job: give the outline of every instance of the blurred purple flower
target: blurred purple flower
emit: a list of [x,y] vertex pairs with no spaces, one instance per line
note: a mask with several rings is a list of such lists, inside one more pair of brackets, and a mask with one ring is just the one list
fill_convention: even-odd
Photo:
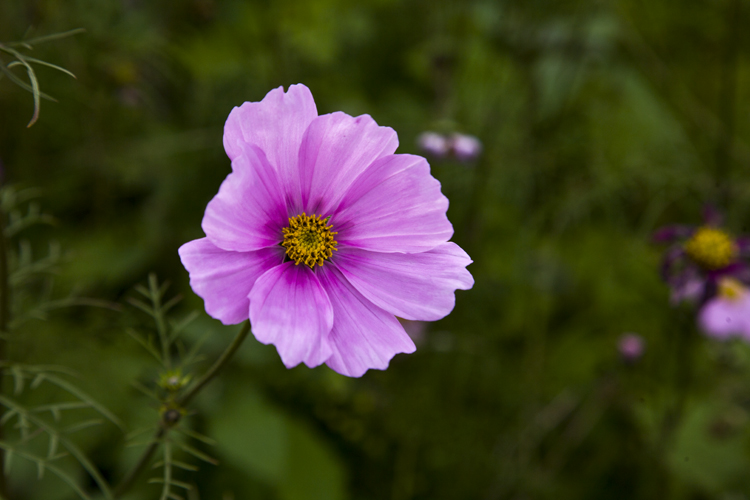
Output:
[[661,272],[663,278],[671,287],[671,300],[674,305],[684,301],[704,303],[715,295],[718,281],[724,277],[732,277],[742,282],[750,282],[750,270],[741,258],[746,256],[750,247],[750,240],[744,237],[733,238],[721,228],[722,221],[719,213],[711,207],[704,209],[704,224],[698,227],[685,225],[666,226],[656,231],[653,238],[657,243],[672,243],[664,255]]
[[618,339],[618,351],[624,362],[633,363],[639,360],[642,356],[645,350],[645,341],[640,335],[633,333],[625,333]]
[[417,139],[417,144],[420,150],[424,153],[438,158],[442,158],[449,152],[450,146],[448,140],[442,135],[435,132],[427,131],[420,134]]
[[726,339],[733,336],[739,336],[750,341],[750,291],[738,281],[732,278],[721,278],[718,283],[717,294],[704,305],[700,311],[698,320],[701,327],[707,335],[720,339]]
[[437,320],[447,315],[455,305],[454,290],[471,288],[474,280],[465,267],[473,261],[460,247],[448,240],[454,232],[446,216],[448,204],[423,157],[394,153],[398,145],[397,134],[388,127],[379,127],[368,114],[355,118],[340,112],[318,116],[313,96],[305,85],[292,85],[285,94],[282,87],[270,91],[261,102],[247,102],[231,111],[224,129],[224,145],[233,169],[207,207],[202,225],[207,237],[186,243],[178,250],[194,291],[205,300],[206,312],[228,325],[250,319],[254,336],[262,343],[274,344],[287,368],[303,363],[311,367],[324,363],[341,374],[358,377],[370,368],[385,369],[395,354],[414,352],[415,346],[395,316],[411,320]]
[[475,136],[457,133],[454,133],[451,137],[449,142],[454,155],[459,161],[467,162],[475,160],[481,153],[482,149],[482,143]]

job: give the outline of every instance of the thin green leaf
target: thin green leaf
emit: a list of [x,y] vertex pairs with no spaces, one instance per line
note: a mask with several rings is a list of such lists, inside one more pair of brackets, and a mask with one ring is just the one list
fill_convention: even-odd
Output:
[[6,66],[9,69],[15,65],[19,64],[25,67],[32,89],[34,105],[34,111],[31,121],[27,124],[27,128],[31,127],[38,119],[40,108],[40,93],[39,86],[35,71],[30,64],[26,62],[25,58],[19,53],[14,54],[18,60]]
[[89,474],[99,487],[99,488],[108,500],[114,500],[110,489],[108,485],[97,468],[89,460],[81,450],[76,445],[66,438],[59,435],[59,432],[44,421],[32,414],[26,409],[0,394],[0,404],[13,409],[22,417],[29,420],[49,434],[57,434],[61,445],[70,453]]
[[104,422],[102,419],[89,419],[91,420],[84,421],[70,426],[63,431],[66,434],[70,434],[93,426],[100,425]]
[[[199,467],[179,461],[173,460],[172,465],[188,471],[196,472],[199,471]],[[164,466],[164,461],[160,461],[155,463],[151,468],[154,469]]]
[[65,410],[70,410],[87,408],[91,407],[89,403],[84,401],[75,401],[77,402],[53,403],[54,404],[41,405],[33,408],[31,411],[37,413],[41,413],[47,411],[53,412],[58,412]]
[[[172,478],[169,484],[188,490],[192,489],[192,485],[184,482],[173,479]],[[165,480],[162,478],[150,478],[147,482],[151,484],[165,484]]]
[[181,301],[183,297],[181,294],[177,294],[172,298],[164,304],[163,304],[161,309],[162,313],[166,313]]
[[204,443],[212,446],[216,444],[216,441],[209,437],[196,432],[184,427],[176,427],[175,430],[185,435]]
[[87,402],[93,408],[124,431],[125,429],[120,419],[113,414],[105,407],[82,390],[65,380],[53,375],[48,375],[47,380],[77,397],[81,400]]
[[189,324],[197,318],[201,314],[197,311],[193,311],[188,314],[181,320],[172,324],[171,327],[171,333],[170,342],[174,342]]
[[163,364],[163,361],[160,354],[153,344],[149,342],[144,339],[132,328],[126,328],[126,333],[139,343],[145,349],[158,361]]
[[9,476],[15,452],[12,448],[5,450],[4,465],[4,469],[3,471],[4,475]]
[[20,368],[16,365],[11,368],[11,373],[13,377],[14,383],[14,394],[18,395],[23,391],[24,387],[24,377],[22,372]]
[[36,44],[57,40],[65,38],[86,32],[85,28],[77,28],[68,31],[46,35],[18,42],[14,42],[5,45],[13,46],[17,44],[22,44],[26,46],[32,46]]
[[142,285],[138,284],[134,286],[134,290],[135,290],[150,300],[151,300],[152,296],[150,291]]
[[49,444],[47,458],[48,460],[53,458],[56,454],[59,443],[59,437],[56,433],[49,436]]
[[194,448],[184,443],[177,442],[173,443],[184,451],[203,461],[204,461],[213,465],[217,465],[219,464],[218,460],[217,460]]
[[132,305],[140,309],[152,317],[156,317],[156,312],[149,306],[143,302],[137,299],[132,298],[128,298],[127,301]]
[[54,64],[38,59],[27,56],[23,57],[29,62],[49,67],[55,69],[68,75],[76,79],[78,78],[70,71],[64,68]]
[[[18,77],[3,64],[0,64],[0,72],[1,72],[17,85],[26,90],[33,93],[33,88],[28,84],[22,80]],[[40,91],[39,95],[41,98],[46,99],[53,102],[58,102],[56,99]]]
[[4,425],[8,421],[15,415],[17,414],[15,411],[8,409],[0,420],[0,425]]
[[161,398],[153,391],[149,389],[142,384],[136,381],[131,381],[131,385],[145,395],[157,401],[161,401]]

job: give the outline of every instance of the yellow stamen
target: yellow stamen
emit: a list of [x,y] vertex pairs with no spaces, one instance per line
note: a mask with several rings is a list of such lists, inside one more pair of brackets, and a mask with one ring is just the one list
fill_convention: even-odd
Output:
[[720,297],[731,300],[735,300],[741,297],[746,292],[746,288],[738,280],[731,278],[722,278],[718,284],[718,293]]
[[304,212],[300,215],[289,218],[289,226],[283,229],[284,240],[281,245],[286,249],[286,255],[298,265],[303,262],[311,268],[317,263],[321,267],[326,259],[330,259],[333,251],[337,250],[337,243],[333,236],[338,233],[331,231],[332,226],[327,225],[328,218],[322,219],[317,215],[307,216]]
[[714,270],[722,268],[728,265],[735,260],[738,250],[736,245],[727,233],[718,229],[704,226],[698,229],[684,245],[685,252],[693,261],[706,270]]

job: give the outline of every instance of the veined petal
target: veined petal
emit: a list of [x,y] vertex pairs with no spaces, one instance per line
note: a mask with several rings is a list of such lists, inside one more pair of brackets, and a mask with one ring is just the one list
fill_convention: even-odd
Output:
[[289,368],[303,362],[310,367],[318,366],[332,354],[327,338],[334,322],[334,315],[331,303],[327,294],[310,268],[304,265],[296,265],[292,262],[287,262],[268,271],[258,279],[250,294],[250,317],[253,335],[262,343],[275,345],[284,364]]
[[454,233],[446,214],[449,200],[440,192],[440,183],[430,175],[430,166],[424,158],[412,155],[389,155],[378,160],[357,178],[345,196],[331,220],[335,231],[339,233],[337,239],[342,247],[346,245],[374,251],[411,253],[426,251],[446,242]]
[[346,376],[359,377],[369,369],[385,369],[394,355],[398,353],[410,353],[415,351],[416,347],[394,316],[373,304],[357,291],[333,265],[320,267],[317,274],[331,301],[334,317],[333,327],[328,338],[332,353],[325,363],[332,369]]
[[455,304],[455,289],[470,289],[474,283],[473,277],[465,268],[473,261],[456,243],[448,242],[428,251],[414,254],[383,253],[351,248],[342,248],[335,256],[336,266],[353,286],[369,300],[386,311],[404,319],[430,321],[441,319],[451,312]]
[[249,318],[249,302],[248,295],[258,277],[269,269],[278,265],[283,261],[284,248],[272,247],[250,252],[237,252],[224,250],[211,243],[208,238],[201,238],[182,245],[179,250],[181,261],[190,274],[190,287],[204,300],[207,313],[225,324],[237,324]]
[[253,146],[243,145],[241,154],[237,155],[232,162],[234,169],[223,182],[218,193],[208,204],[202,223],[203,229],[209,239],[216,245],[226,250],[248,251],[279,244],[283,238],[282,229],[288,222],[283,193],[276,174],[266,159],[262,151]]
[[303,208],[307,212],[326,216],[331,214],[352,184],[374,161],[383,156],[393,154],[398,146],[398,138],[394,130],[388,127],[381,127],[368,115],[353,117],[341,112],[319,116],[311,122],[303,138],[299,154],[299,161]]
[[239,107],[235,107],[230,114],[225,125],[224,136],[224,146],[228,156],[233,160],[242,153],[242,144],[249,144],[257,146],[265,153],[268,160],[278,173],[280,181],[290,207],[299,208],[299,182],[298,155],[303,135],[308,126],[317,116],[316,106],[309,89],[301,84],[291,85],[285,94],[283,87],[271,90],[261,102],[246,102]]

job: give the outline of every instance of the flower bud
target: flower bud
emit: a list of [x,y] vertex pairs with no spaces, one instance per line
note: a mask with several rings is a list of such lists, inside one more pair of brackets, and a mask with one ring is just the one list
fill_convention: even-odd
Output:
[[449,152],[450,146],[448,140],[442,135],[435,132],[427,131],[420,134],[417,139],[417,143],[420,150],[424,153],[435,157],[442,158]]
[[645,350],[645,341],[640,335],[633,333],[625,333],[619,338],[618,345],[618,351],[623,361],[629,364],[632,364],[638,361],[642,356]]
[[458,160],[465,162],[476,160],[481,153],[483,148],[480,140],[474,136],[457,133],[452,135],[450,142],[453,153]]

